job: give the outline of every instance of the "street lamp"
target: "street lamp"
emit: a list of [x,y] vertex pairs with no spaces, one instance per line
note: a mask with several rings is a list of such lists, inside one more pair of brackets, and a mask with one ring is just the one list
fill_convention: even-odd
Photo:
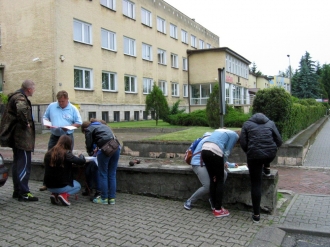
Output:
[[289,83],[290,81],[289,90],[290,95],[291,93],[291,85],[292,87],[291,82],[291,65],[290,60],[290,56],[288,53],[287,57],[289,58]]

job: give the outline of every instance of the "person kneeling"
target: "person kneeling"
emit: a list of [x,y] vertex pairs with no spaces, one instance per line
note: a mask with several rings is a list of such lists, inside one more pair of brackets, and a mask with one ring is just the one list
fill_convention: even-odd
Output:
[[66,135],[62,135],[59,139],[56,145],[46,153],[44,158],[45,170],[45,179],[44,177],[45,184],[48,190],[52,193],[50,197],[51,203],[55,205],[60,205],[69,206],[70,204],[68,199],[69,195],[77,194],[80,190],[81,186],[79,182],[73,179],[73,173],[72,164],[80,165],[84,165],[86,161],[84,156],[81,153],[78,157],[72,154],[71,147],[71,138]]

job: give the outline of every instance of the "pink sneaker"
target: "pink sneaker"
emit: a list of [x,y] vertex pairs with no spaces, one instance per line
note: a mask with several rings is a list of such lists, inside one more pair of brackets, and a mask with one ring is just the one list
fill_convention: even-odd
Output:
[[229,211],[223,208],[220,210],[213,210],[213,213],[215,217],[222,217],[229,216]]

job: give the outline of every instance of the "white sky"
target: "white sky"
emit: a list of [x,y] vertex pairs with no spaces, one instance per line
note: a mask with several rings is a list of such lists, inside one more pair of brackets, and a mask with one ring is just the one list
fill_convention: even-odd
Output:
[[284,71],[289,67],[289,59],[286,54],[290,54],[290,60],[293,72],[298,69],[300,60],[306,51],[310,53],[312,60],[320,62],[321,66],[326,63],[330,64],[330,0],[324,0],[215,0],[164,0],[168,3],[212,32],[219,36],[220,40],[220,47],[228,47],[247,59],[252,63],[255,62],[259,71],[266,75],[277,75],[279,70]]

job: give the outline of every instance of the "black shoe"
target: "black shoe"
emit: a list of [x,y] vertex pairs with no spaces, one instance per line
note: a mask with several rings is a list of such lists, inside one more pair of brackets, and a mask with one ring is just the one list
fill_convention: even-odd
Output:
[[101,196],[101,192],[100,191],[96,191],[94,195],[94,197],[93,195],[90,199],[90,201],[92,201],[96,198],[100,196]]
[[260,215],[256,216],[257,215],[252,215],[252,219],[254,223],[259,223],[260,219]]
[[19,196],[19,192],[18,191],[14,191],[12,197],[13,198],[18,198]]
[[18,201],[38,201],[38,198],[33,196],[30,192],[23,194],[19,194],[18,199]]
[[270,169],[271,168],[266,169],[268,168],[264,168],[263,171],[263,175],[268,176],[266,177],[271,176]]

